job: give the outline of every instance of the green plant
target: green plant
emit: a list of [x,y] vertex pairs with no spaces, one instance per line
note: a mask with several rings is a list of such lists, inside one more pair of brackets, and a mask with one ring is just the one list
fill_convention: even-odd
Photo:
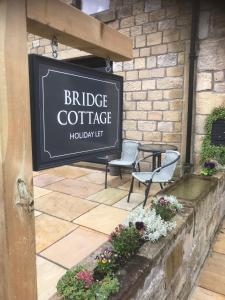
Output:
[[162,197],[157,197],[153,199],[152,206],[155,210],[157,215],[160,215],[161,218],[166,221],[170,221],[176,214],[176,213],[182,209],[182,205],[177,201],[176,197],[172,196],[164,196]]
[[112,244],[114,250],[118,255],[119,259],[126,261],[127,260],[132,256],[136,254],[142,243],[142,237],[139,231],[132,225],[128,227],[122,226],[124,225],[119,225],[115,230],[110,236],[110,240]]
[[206,161],[211,160],[216,160],[219,164],[224,165],[225,165],[225,146],[217,146],[212,144],[211,141],[211,135],[213,122],[219,119],[221,119],[225,120],[225,107],[221,106],[213,110],[213,111],[208,117],[206,121],[205,128],[206,134],[203,140],[202,146],[201,147],[200,162],[203,163]]
[[59,295],[64,297],[64,299],[69,300],[99,300],[108,299],[110,295],[117,292],[119,288],[119,283],[117,278],[113,277],[107,276],[101,281],[95,282],[90,271],[86,270],[82,265],[72,270],[67,271],[65,275],[58,281],[57,286],[57,291]]
[[96,268],[94,269],[94,273],[93,275],[94,279],[99,280],[103,279],[106,275],[112,274],[117,270],[117,266],[116,262],[118,255],[111,250],[107,248],[103,251],[103,252],[96,256],[97,264]]
[[217,172],[216,168],[216,164],[213,162],[205,162],[202,169],[200,174],[204,176],[211,176]]
[[96,300],[104,300],[109,298],[109,296],[114,294],[118,292],[119,290],[119,282],[117,278],[115,277],[110,277],[108,274],[103,280],[96,294]]

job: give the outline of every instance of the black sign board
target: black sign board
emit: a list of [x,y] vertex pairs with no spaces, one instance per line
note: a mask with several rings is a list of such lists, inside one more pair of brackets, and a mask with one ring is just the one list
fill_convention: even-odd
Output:
[[214,121],[212,125],[211,142],[213,145],[218,146],[225,146],[225,120],[221,119],[217,119],[219,120]]
[[123,81],[122,77],[106,73],[64,62],[35,55],[29,55],[30,71],[31,106],[32,128],[33,160],[33,166],[34,170],[38,170],[74,162],[89,158],[93,156],[117,153],[121,151],[122,129],[122,107]]

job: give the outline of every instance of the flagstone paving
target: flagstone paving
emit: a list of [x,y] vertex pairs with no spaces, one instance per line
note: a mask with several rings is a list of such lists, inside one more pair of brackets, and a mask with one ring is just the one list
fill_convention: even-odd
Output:
[[35,204],[35,209],[59,218],[69,221],[71,221],[83,214],[87,212],[98,205],[98,203],[95,203],[87,200],[72,196],[64,194],[57,192],[53,192],[51,193],[46,195],[42,197],[36,199]]
[[225,220],[224,220],[220,229],[218,232],[212,247],[212,252],[207,258],[199,277],[195,288],[189,300],[225,300]]
[[51,193],[52,191],[42,188],[41,188],[34,186],[34,199],[45,195]]
[[66,268],[70,268],[78,263],[104,243],[108,240],[108,236],[104,234],[80,226],[79,228],[78,228],[68,235],[54,244],[50,247],[44,251],[40,253],[42,256],[47,258]]
[[65,221],[45,214],[42,214],[35,218],[36,241],[36,251],[37,253],[48,247],[61,238],[78,227],[74,224]]
[[127,196],[122,199],[113,205],[115,207],[130,211],[132,210],[142,203],[143,203],[144,195],[143,195],[139,193],[132,193],[132,200],[129,201],[131,202],[127,202]]
[[47,186],[46,188],[48,188],[50,190],[61,192],[67,194],[68,194],[82,198],[85,198],[105,188],[101,185],[99,185],[92,183],[87,183],[77,179],[66,179],[59,182],[57,182]]
[[101,205],[93,209],[87,213],[76,219],[73,222],[79,225],[81,225],[95,230],[109,235],[114,229],[117,225],[123,223],[125,220],[129,212],[113,207],[102,204]]
[[50,174],[42,174],[40,175],[36,175],[33,180],[33,184],[38,187],[45,187],[45,186],[50,184],[61,180],[65,178],[66,177],[52,175]]
[[[64,166],[34,173],[35,222],[36,226],[36,238],[37,258],[38,290],[39,300],[48,300],[56,291],[56,284],[59,278],[65,273],[67,269],[77,264],[94,251],[103,243],[108,240],[108,236],[119,223],[123,223],[129,212],[143,202],[144,198],[144,188],[135,183],[134,193],[132,193],[130,203],[127,203],[127,196],[130,185],[130,174],[124,174],[122,180],[117,176],[112,176],[108,173],[108,188],[104,190],[105,176],[104,171],[72,166]],[[161,187],[153,184],[151,194],[156,193]]]
[[38,280],[37,284],[38,286],[38,300],[46,300],[50,298],[55,292],[55,288],[59,278],[65,273],[65,269],[56,265],[55,263],[50,262],[47,260],[38,256],[37,257],[36,263],[37,269],[37,276]]
[[112,205],[120,200],[128,194],[127,191],[119,190],[121,189],[112,188],[108,188],[88,197],[87,199],[90,200],[105,204]]

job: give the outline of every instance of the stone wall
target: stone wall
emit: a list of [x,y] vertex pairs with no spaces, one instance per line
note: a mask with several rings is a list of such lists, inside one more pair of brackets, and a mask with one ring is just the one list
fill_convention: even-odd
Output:
[[196,97],[195,112],[196,114],[194,132],[194,154],[195,164],[198,164],[201,143],[205,133],[204,126],[207,115],[211,113],[214,108],[225,104],[225,79],[224,75],[225,67],[225,5],[223,1],[215,1],[209,0],[207,1],[202,1],[201,6],[199,34],[199,47],[197,65],[197,74]]
[[114,63],[114,71],[119,75],[124,76],[124,121],[123,125],[125,138],[154,143],[171,143],[177,145],[179,150],[182,151],[182,145],[185,141],[182,137],[182,122],[186,116],[182,116],[185,95],[184,86],[184,77],[186,58],[186,42],[190,36],[190,24],[191,18],[189,1],[153,0],[148,1],[117,1],[116,12],[117,10],[117,19],[114,23],[114,27],[122,33],[133,39],[133,51],[134,59],[128,62],[120,63]]
[[[110,299],[113,300],[187,300],[194,286],[200,270],[209,252],[212,242],[225,213],[225,173],[220,173],[209,178],[196,175],[188,175],[158,193],[162,194],[175,195],[184,206],[182,213],[175,216],[176,228],[170,232],[167,236],[154,243],[150,242],[146,242],[141,248],[138,254],[121,270],[117,274],[120,281],[120,289],[119,293]],[[95,256],[111,245],[107,242],[80,263],[89,269],[93,269],[96,265]],[[61,300],[63,299],[55,295],[50,300]]]
[[[133,42],[133,61],[114,63],[114,72],[124,77],[124,95],[123,134],[124,138],[137,140],[143,142],[176,144],[181,152],[181,162],[185,159],[188,81],[191,11],[191,1],[183,0],[111,0],[110,11],[96,16],[120,32],[132,38]],[[206,117],[214,107],[225,103],[225,84],[224,80],[225,58],[225,11],[223,1],[215,0],[202,0],[199,29],[199,48],[197,60],[197,75],[196,96],[193,114],[193,127],[192,158],[197,166],[198,163],[201,143],[204,132],[204,124]],[[28,46],[29,52],[51,57],[52,51],[49,40],[28,34]],[[58,59],[67,59],[87,55],[87,53],[59,44],[59,54]],[[63,0],[69,4],[70,0]]]
[[[186,42],[189,38],[190,34],[190,22],[191,18],[189,1],[167,0],[148,0],[144,1],[132,0],[111,0],[111,6],[110,15],[114,10],[115,19],[107,24],[133,39],[133,51],[134,59],[130,61],[121,63],[115,63],[113,68],[115,73],[124,77],[124,111],[123,134],[124,138],[146,142],[161,143],[171,143],[178,146],[180,151],[182,148],[182,128],[182,118],[184,94],[184,71],[186,59]],[[29,52],[51,57],[52,50],[49,40],[28,34],[28,44]],[[65,59],[87,55],[86,53],[70,48],[64,45],[59,45],[59,59]]]
[[[205,179],[199,176],[188,176],[182,179],[162,192],[164,194],[172,194],[180,196],[179,199],[184,204],[185,208],[181,215],[176,216],[177,227],[165,238],[154,244],[150,242],[144,244],[141,249],[138,256],[120,272],[120,278],[122,281],[122,286],[119,294],[112,298],[114,300],[135,300],[150,300],[186,300],[188,297],[194,285],[200,270],[209,251],[212,241],[225,212],[225,204],[223,200],[225,196],[225,177],[223,173],[216,178]],[[193,191],[189,193],[192,185]]]

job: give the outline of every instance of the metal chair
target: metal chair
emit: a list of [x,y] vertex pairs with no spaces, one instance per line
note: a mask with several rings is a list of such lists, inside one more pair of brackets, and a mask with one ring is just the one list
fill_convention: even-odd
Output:
[[[131,194],[133,191],[134,178],[135,179],[139,180],[138,181],[146,186],[145,193],[145,197],[143,205],[143,208],[146,204],[150,189],[152,183],[159,183],[161,187],[162,188],[163,188],[163,184],[171,182],[177,163],[180,157],[180,153],[176,151],[171,150],[167,150],[165,153],[165,157],[162,162],[162,165],[156,169],[151,172],[133,172],[132,175],[132,179],[131,183],[128,197],[127,202],[129,202]],[[137,160],[137,164],[144,160],[153,155],[150,155],[145,157],[145,158],[138,161]]]
[[118,166],[119,168],[120,178],[122,179],[121,167],[125,167],[132,168],[133,172],[134,171],[136,170],[136,166],[139,166],[139,163],[137,163],[138,153],[139,153],[138,146],[139,148],[139,143],[133,141],[125,140],[124,140],[122,144],[122,149],[121,158],[110,161],[106,163],[105,174],[105,190],[107,187],[107,179],[108,167],[111,166]]

